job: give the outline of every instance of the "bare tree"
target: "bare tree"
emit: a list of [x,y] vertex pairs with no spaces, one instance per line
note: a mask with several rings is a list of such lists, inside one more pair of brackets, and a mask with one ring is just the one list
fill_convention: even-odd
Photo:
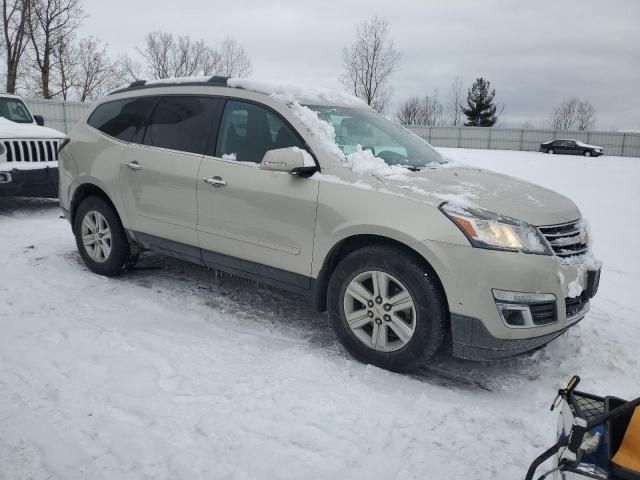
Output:
[[559,106],[553,111],[551,121],[551,127],[556,130],[570,130],[575,127],[577,110],[579,102],[577,98],[573,97],[573,98],[563,100]]
[[28,31],[29,26],[30,4],[30,0],[3,0],[2,5],[2,21],[4,41],[4,49],[6,65],[6,89],[7,93],[14,94],[16,90],[16,85],[20,63],[28,43],[29,38]]
[[425,96],[423,101],[424,117],[425,125],[433,126],[438,125],[442,123],[443,115],[443,106],[438,99],[439,93],[436,88],[432,96]]
[[396,115],[396,120],[403,125],[438,125],[442,123],[443,115],[443,107],[438,98],[438,91],[436,88],[433,95],[420,98],[416,96],[410,98],[402,104]]
[[389,21],[377,16],[362,22],[357,28],[355,42],[343,49],[343,64],[345,72],[339,80],[355,95],[379,112],[383,111],[391,98],[393,91],[390,81],[392,75],[398,68],[402,54],[395,49],[393,40],[389,36]]
[[398,122],[403,125],[424,125],[424,111],[422,101],[419,97],[413,96],[402,103],[395,117]]
[[238,43],[234,38],[226,37],[223,41],[220,48],[220,67],[217,73],[224,76],[233,77],[245,77],[250,75],[252,71],[252,63],[244,47]]
[[141,80],[144,76],[142,73],[143,68],[141,63],[131,57],[127,54],[123,54],[115,61],[118,68],[118,75],[121,83],[129,83],[137,80]]
[[54,97],[60,95],[63,101],[67,100],[74,82],[76,63],[76,52],[73,44],[65,42],[57,45],[52,54],[52,67],[50,77],[50,82],[51,96]]
[[51,75],[54,64],[70,43],[76,30],[84,17],[80,0],[31,0],[30,26],[29,30],[33,53],[39,76],[38,83],[42,96],[46,99],[51,98],[61,93],[61,91],[55,92],[51,91]]
[[447,119],[450,125],[457,126],[462,125],[464,120],[463,103],[465,97],[462,79],[457,75],[452,81],[447,96]]
[[121,72],[118,64],[110,59],[107,52],[106,46],[101,44],[100,41],[93,37],[89,37],[80,40],[76,48],[77,52],[77,60],[75,72],[74,92],[77,99],[81,101],[94,100],[116,87],[121,80]]
[[[182,36],[175,38],[171,33],[159,32],[152,32],[147,35],[144,50],[137,50],[144,58],[150,75],[154,78],[185,77],[197,75],[207,75],[220,74],[230,76],[247,76],[251,71],[251,62],[244,48],[235,40],[228,38],[223,41],[221,53],[209,46],[202,40],[193,41],[189,36]],[[130,77],[133,73],[131,59],[129,59],[126,65]]]
[[596,120],[594,107],[587,101],[585,100],[578,103],[576,114],[576,128],[583,131],[590,130],[594,127]]

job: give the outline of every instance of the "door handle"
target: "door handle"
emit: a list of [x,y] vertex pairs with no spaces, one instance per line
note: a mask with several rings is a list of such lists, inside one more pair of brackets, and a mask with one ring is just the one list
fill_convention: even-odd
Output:
[[122,164],[132,170],[137,171],[142,169],[142,167],[138,162],[134,160],[135,161],[127,162],[126,162]]
[[217,188],[224,187],[228,184],[221,177],[217,176],[216,176],[208,178],[204,178],[203,181],[209,185],[210,185]]

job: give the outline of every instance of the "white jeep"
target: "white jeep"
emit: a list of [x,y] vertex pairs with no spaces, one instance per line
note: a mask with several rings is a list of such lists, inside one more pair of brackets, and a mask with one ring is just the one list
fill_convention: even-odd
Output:
[[58,154],[59,146],[65,137],[64,133],[43,126],[44,122],[42,116],[32,114],[20,97],[7,94],[0,94],[0,196],[15,196],[56,198],[58,194]]

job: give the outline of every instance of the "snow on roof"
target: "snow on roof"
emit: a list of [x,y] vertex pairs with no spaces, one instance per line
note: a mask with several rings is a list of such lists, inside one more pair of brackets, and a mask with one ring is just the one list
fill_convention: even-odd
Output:
[[363,108],[368,108],[365,102],[354,96],[344,92],[318,87],[296,84],[288,82],[273,82],[250,78],[229,78],[226,85],[233,88],[240,88],[274,96],[288,103],[298,102],[302,104],[311,104],[334,105],[351,106]]
[[209,82],[212,77],[211,75],[207,76],[203,76],[181,77],[175,77],[169,78],[157,79],[146,81],[145,85],[156,85],[169,84],[192,83],[204,83]]

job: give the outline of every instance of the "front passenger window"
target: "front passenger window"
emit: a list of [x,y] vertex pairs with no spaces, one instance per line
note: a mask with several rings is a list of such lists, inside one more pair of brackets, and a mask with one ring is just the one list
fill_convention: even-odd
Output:
[[267,109],[254,104],[240,101],[231,100],[226,103],[219,130],[215,156],[221,158],[247,162],[260,163],[268,150],[295,146],[301,148],[305,148],[299,138],[289,126],[277,115]]

